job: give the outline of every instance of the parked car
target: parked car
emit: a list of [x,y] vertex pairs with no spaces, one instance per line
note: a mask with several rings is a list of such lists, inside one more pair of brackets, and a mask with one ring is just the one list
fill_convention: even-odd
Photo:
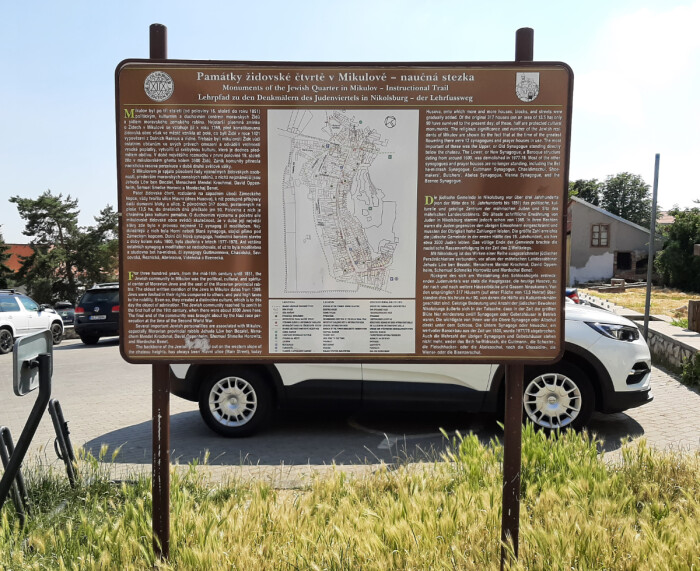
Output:
[[96,284],[82,295],[75,309],[75,331],[85,345],[96,345],[102,337],[119,336],[119,312],[120,308],[119,283],[113,282]]
[[74,307],[72,303],[68,301],[59,301],[54,304],[54,309],[58,314],[61,318],[63,322],[64,328],[74,326],[75,316],[75,311]]
[[46,330],[51,331],[53,344],[57,345],[62,341],[64,329],[62,319],[54,310],[47,306],[39,304],[29,297],[11,289],[0,290],[0,354],[5,354],[12,351],[14,344],[14,340],[18,337]]
[[580,303],[580,299],[578,293],[578,289],[574,288],[567,287],[565,295],[575,303]]
[[[247,436],[263,428],[278,407],[326,407],[332,402],[353,407],[426,411],[431,410],[477,412],[498,412],[504,400],[504,367],[486,364],[466,365],[383,364],[369,362],[362,364],[345,363],[291,364],[170,365],[170,390],[177,396],[198,402],[202,418],[211,429],[225,436]],[[555,364],[525,367],[524,410],[527,418],[538,427],[546,429],[567,428],[579,429],[586,425],[594,411],[614,413],[645,404],[653,399],[650,383],[651,361],[649,349],[633,322],[614,314],[568,302],[565,306],[565,352],[562,359]]]

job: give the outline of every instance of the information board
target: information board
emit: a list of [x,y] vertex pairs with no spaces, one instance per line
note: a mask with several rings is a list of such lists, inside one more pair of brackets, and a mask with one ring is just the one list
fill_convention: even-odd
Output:
[[121,350],[130,362],[257,361],[307,361],[526,362],[555,360],[563,350],[563,286],[572,80],[571,68],[561,63],[422,64],[288,64],[127,60],[117,67],[117,130],[120,230]]

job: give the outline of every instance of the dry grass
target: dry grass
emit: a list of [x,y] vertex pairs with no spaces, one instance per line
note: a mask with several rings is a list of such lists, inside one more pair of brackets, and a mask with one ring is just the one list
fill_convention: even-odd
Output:
[[[155,562],[150,545],[150,483],[145,479],[115,488],[98,479],[82,485],[62,513],[54,509],[62,499],[52,483],[43,494],[44,502],[25,530],[19,530],[7,506],[0,517],[0,568],[5,569],[213,569],[278,570],[499,569],[503,446],[498,441],[484,446],[474,435],[455,440],[453,450],[438,462],[349,478],[339,470],[329,477],[320,477],[305,489],[283,494],[263,483],[208,484],[194,468],[187,474],[173,474],[171,561]],[[608,466],[598,454],[595,439],[573,433],[550,438],[527,427],[523,436],[520,560],[512,569],[614,569],[618,570],[689,569],[700,567],[700,455],[673,455],[656,453],[641,443],[625,448],[621,465]]]
[[[679,318],[687,316],[688,300],[700,300],[700,294],[688,294],[681,291],[668,288],[652,287],[650,314],[655,315],[664,315],[674,318]],[[641,313],[645,312],[646,288],[628,288],[624,293],[616,293],[600,292],[579,288],[579,291],[607,300],[613,303]]]

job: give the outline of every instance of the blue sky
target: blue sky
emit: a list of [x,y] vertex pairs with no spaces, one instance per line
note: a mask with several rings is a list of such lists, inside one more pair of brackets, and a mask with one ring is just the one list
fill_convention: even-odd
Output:
[[191,2],[175,1],[65,2],[4,2],[0,31],[0,107],[4,114],[0,142],[0,231],[8,243],[28,242],[11,196],[36,197],[47,189],[79,199],[81,224],[89,225],[104,206],[117,203],[114,103],[114,69],[122,59],[148,56],[148,27],[155,22],[168,26],[168,54],[170,58],[216,60],[430,62],[453,61],[508,61],[513,59],[515,31],[522,26],[535,29],[535,61],[566,61],[575,73],[570,178],[604,178],[625,171],[641,175],[650,185],[653,181],[654,155],[660,153],[659,203],[663,208],[692,206],[700,194],[695,165],[700,158],[700,34],[700,0],[593,0],[577,3],[525,1],[484,2],[441,0],[356,0],[349,2],[298,0],[294,2]]

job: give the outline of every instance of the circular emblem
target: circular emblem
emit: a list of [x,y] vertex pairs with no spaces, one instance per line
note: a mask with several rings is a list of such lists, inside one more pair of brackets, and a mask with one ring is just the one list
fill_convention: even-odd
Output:
[[387,116],[384,122],[386,127],[390,128],[394,128],[396,125],[396,120],[395,116]]
[[93,311],[96,313],[99,313],[100,311],[100,307],[98,306],[96,306]]
[[171,97],[174,91],[174,83],[172,79],[167,73],[160,71],[156,71],[149,74],[146,78],[144,84],[144,88],[145,92],[150,99],[157,102],[165,101]]

